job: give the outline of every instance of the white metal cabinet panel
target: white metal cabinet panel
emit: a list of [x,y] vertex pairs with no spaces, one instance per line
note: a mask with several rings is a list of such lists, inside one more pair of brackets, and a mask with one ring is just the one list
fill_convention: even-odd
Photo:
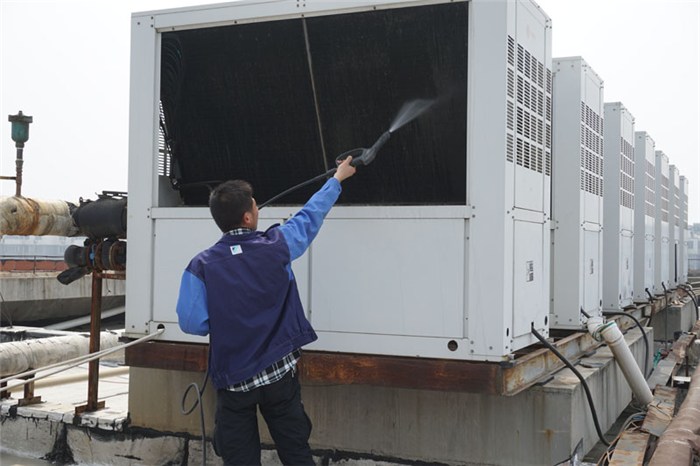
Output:
[[[149,332],[148,323],[151,319],[152,293],[152,242],[153,226],[150,217],[150,209],[155,203],[156,157],[148,157],[157,153],[157,115],[155,111],[158,105],[158,100],[155,94],[155,84],[160,77],[157,64],[158,50],[158,39],[155,29],[147,18],[131,17],[131,64],[130,97],[129,146],[130,161],[128,169],[128,178],[129,206],[127,214],[128,236],[139,241],[130,241],[127,250],[126,307],[127,311],[125,318],[126,331],[141,334]],[[131,273],[137,269],[138,273]]]
[[[551,28],[549,19],[532,2],[496,2],[479,0],[470,2],[469,19],[468,116],[467,199],[473,210],[468,226],[468,250],[466,302],[467,308],[466,332],[471,359],[500,360],[508,353],[536,342],[528,326],[534,323],[537,329],[546,334],[548,330],[547,315],[547,293],[538,297],[537,302],[520,308],[514,297],[523,291],[514,288],[528,285],[518,279],[525,264],[514,265],[516,250],[534,239],[515,235],[516,222],[521,220],[544,224],[549,218],[549,188],[551,169]],[[544,228],[538,242],[549,243],[549,232]],[[516,314],[518,321],[529,323],[525,329],[514,330]],[[542,261],[548,264],[549,250],[544,248]]]
[[553,58],[554,78],[553,125],[553,142],[552,213],[554,230],[552,236],[552,279],[551,326],[555,328],[574,329],[582,328],[581,308],[591,315],[601,315],[602,267],[603,183],[603,84],[601,79],[581,57]]
[[679,250],[680,228],[680,188],[679,171],[675,165],[669,165],[669,207],[668,211],[669,229],[669,280],[668,287],[674,287],[679,283],[678,279],[679,269]]
[[600,258],[600,252],[602,249],[602,238],[600,229],[594,227],[590,229],[584,228],[584,245],[582,266],[583,284],[582,290],[583,294],[583,302],[581,307],[589,314],[600,312],[601,302],[601,284],[602,274]]
[[635,171],[634,224],[634,301],[639,302],[646,302],[648,298],[647,289],[652,296],[657,292],[654,281],[655,203],[655,180],[656,172],[655,143],[649,134],[645,132],[635,132]]
[[687,283],[688,279],[688,251],[687,242],[689,238],[688,223],[688,179],[682,175],[679,177],[680,191],[680,229],[679,231],[680,235],[678,240],[679,246],[679,258],[678,265],[679,269],[678,276],[679,277],[678,281],[680,284]]
[[604,190],[603,194],[604,210],[603,253],[603,308],[609,310],[617,310],[633,304],[633,272],[634,194],[635,175],[634,170],[634,118],[621,102],[605,103],[604,110]]
[[655,185],[656,190],[655,197],[655,263],[654,267],[655,271],[655,286],[657,294],[662,293],[664,287],[669,288],[670,269],[669,264],[670,233],[669,226],[669,200],[670,196],[669,177],[669,161],[667,156],[662,151],[656,150]]
[[514,293],[513,314],[513,335],[517,336],[529,333],[533,323],[539,324],[547,315],[546,309],[541,304],[541,296],[547,296],[549,281],[548,271],[549,267],[548,261],[544,260],[544,251],[551,246],[541,241],[545,236],[545,232],[549,227],[547,223],[537,223],[522,221],[514,221],[514,230],[516,241],[514,241],[513,284]]
[[220,238],[221,233],[212,220],[208,219],[159,219],[155,220],[154,236],[153,319],[162,322],[177,322],[176,306],[180,282],[183,273],[190,260],[198,253],[214,244]]
[[321,232],[314,242],[311,258],[311,276],[312,284],[310,310],[312,324],[317,331],[325,331],[435,337],[463,338],[464,329],[464,285],[465,219],[446,219],[424,222],[419,219],[369,219],[360,224],[349,219],[333,218],[327,220]]

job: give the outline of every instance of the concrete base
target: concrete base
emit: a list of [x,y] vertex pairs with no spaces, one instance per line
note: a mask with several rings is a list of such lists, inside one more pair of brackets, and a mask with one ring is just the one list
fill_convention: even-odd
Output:
[[[347,452],[354,458],[372,458],[451,464],[509,465],[532,465],[555,464],[569,458],[581,440],[586,453],[598,440],[582,386],[573,373],[566,369],[559,372],[546,384],[529,389],[513,397],[364,386],[304,386],[302,394],[307,411],[314,424],[311,440],[312,449]],[[180,399],[188,382],[201,382],[201,374],[147,369],[131,368],[130,408],[131,426],[199,435],[198,415],[186,417],[179,414]],[[577,366],[589,385],[602,429],[607,430],[631,400],[631,391],[607,347],[603,347]],[[640,331],[636,328],[627,333],[625,338],[639,364],[643,366],[644,346]],[[207,432],[213,432],[214,393],[209,387],[204,397]],[[261,437],[266,444],[272,442],[261,418]]]
[[654,328],[655,341],[675,341],[674,333],[679,332],[686,332],[690,330],[695,322],[695,309],[691,299],[686,297],[683,301],[672,304],[665,309],[663,309],[654,314],[649,325]]

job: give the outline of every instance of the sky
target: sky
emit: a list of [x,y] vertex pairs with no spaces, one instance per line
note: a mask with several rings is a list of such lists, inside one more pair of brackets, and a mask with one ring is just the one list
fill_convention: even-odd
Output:
[[[15,152],[7,116],[20,110],[34,118],[24,153],[23,195],[43,199],[60,199],[75,202],[81,197],[94,199],[98,191],[127,191],[129,92],[130,14],[134,12],[212,3],[208,1],[182,0],[0,0],[0,175],[15,176]],[[700,0],[538,0],[538,4],[552,19],[552,57],[582,56],[604,81],[605,102],[621,101],[635,117],[636,130],[647,131],[656,142],[656,149],[664,151],[689,181],[690,223],[700,221]],[[14,195],[13,181],[0,181],[0,195]]]

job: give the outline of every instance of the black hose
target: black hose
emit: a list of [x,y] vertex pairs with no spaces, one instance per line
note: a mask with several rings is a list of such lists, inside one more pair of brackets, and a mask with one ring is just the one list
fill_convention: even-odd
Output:
[[649,297],[649,301],[651,304],[654,300],[654,298],[653,296],[647,287],[646,289],[645,287],[645,291]]
[[683,289],[686,293],[691,299],[695,308],[696,312],[696,321],[700,319],[700,313],[698,309],[698,301],[697,296],[692,289],[692,288],[686,285],[679,285],[679,288]]
[[575,374],[582,384],[586,395],[589,406],[596,430],[598,436],[601,442],[606,446],[610,446],[610,443],[605,439],[600,426],[590,390],[585,380],[578,370],[549,342],[540,334],[536,331],[534,324],[531,328],[531,333],[536,336],[537,339],[551,351]]
[[668,307],[668,291],[663,281],[662,280],[661,284],[664,291],[664,311],[666,311]]
[[258,206],[258,209],[261,209],[278,199],[296,190],[320,180],[332,176],[337,170],[336,168],[332,168],[326,172],[296,185],[274,196],[268,200]]
[[606,316],[611,316],[615,315],[627,317],[633,320],[639,328],[642,333],[643,338],[645,346],[644,371],[644,377],[646,378],[650,375],[648,372],[648,361],[650,353],[650,348],[648,338],[640,321],[633,315],[624,312],[614,311],[605,311],[602,313]]
[[[202,385],[201,390],[196,382],[193,382],[188,385],[181,400],[181,413],[184,415],[188,415],[192,413],[197,406],[199,406],[201,435],[202,455],[202,464],[207,465],[206,444],[206,432],[204,414],[204,410],[202,402],[202,398],[204,391],[205,391],[209,376],[209,368],[208,366]],[[187,396],[191,389],[194,388],[196,395],[196,399],[192,406],[188,409],[186,409],[185,404]],[[209,361],[211,358],[211,344],[209,347]]]

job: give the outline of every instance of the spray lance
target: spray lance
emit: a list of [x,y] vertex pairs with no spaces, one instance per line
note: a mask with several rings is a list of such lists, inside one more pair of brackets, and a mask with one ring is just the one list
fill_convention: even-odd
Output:
[[[336,159],[336,163],[340,163],[348,157],[352,156],[351,166],[355,167],[368,165],[375,159],[378,152],[386,143],[390,138],[391,134],[426,111],[434,104],[434,100],[419,99],[406,103],[400,110],[389,129],[380,136],[370,148],[356,148],[345,152],[339,155]],[[332,168],[321,174],[294,186],[274,196],[258,206],[258,210],[264,207],[294,191],[308,185],[324,179],[333,176],[338,168]]]

